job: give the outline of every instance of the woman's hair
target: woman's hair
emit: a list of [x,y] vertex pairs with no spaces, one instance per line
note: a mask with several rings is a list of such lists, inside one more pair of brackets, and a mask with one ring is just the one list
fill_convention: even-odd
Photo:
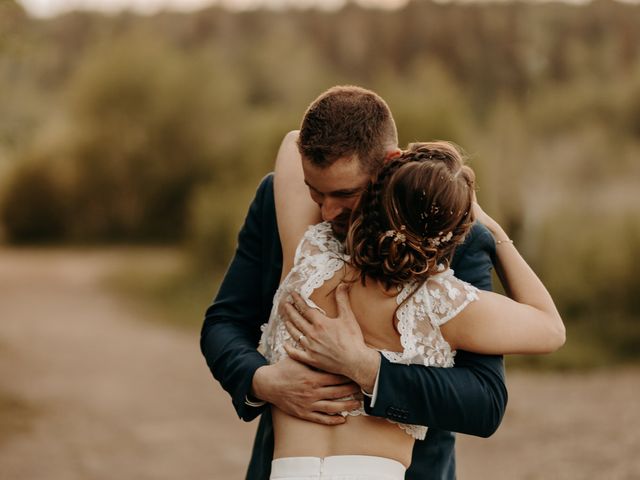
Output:
[[439,263],[448,266],[456,246],[462,243],[474,220],[472,210],[475,175],[472,169],[464,164],[464,159],[460,149],[450,142],[411,143],[402,154],[385,165],[363,194],[357,207],[353,213],[353,219],[346,243],[347,252],[351,257],[351,264],[359,270],[362,283],[367,278],[377,280],[387,288],[415,281],[422,282],[438,270]]

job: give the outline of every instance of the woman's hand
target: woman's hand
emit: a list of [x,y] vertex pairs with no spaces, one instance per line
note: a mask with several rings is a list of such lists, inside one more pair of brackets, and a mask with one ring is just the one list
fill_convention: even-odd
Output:
[[489,228],[491,224],[497,224],[497,222],[486,213],[479,204],[477,198],[475,190],[473,193],[473,198],[472,209],[474,216],[476,220]]
[[477,221],[487,227],[493,236],[496,241],[507,241],[508,237],[500,225],[482,209],[477,200],[476,195],[474,191],[473,198],[472,208],[476,221]]

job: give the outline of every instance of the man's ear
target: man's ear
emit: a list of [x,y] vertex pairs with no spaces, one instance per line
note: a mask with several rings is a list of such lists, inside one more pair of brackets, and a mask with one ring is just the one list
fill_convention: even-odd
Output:
[[396,158],[400,156],[402,153],[401,149],[397,148],[388,151],[385,156],[383,163],[387,163]]

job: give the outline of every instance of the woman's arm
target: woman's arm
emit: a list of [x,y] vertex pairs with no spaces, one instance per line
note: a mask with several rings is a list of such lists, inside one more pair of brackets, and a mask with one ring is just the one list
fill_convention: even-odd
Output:
[[549,293],[543,284],[519,253],[500,225],[475,204],[476,218],[487,227],[496,240],[496,270],[509,298],[490,292],[479,292],[480,300],[471,304],[441,328],[443,335],[453,348],[488,354],[531,354],[550,353],[561,347],[565,341],[565,328],[561,318]]
[[283,256],[283,262],[282,277],[286,276],[293,265],[295,250],[308,226],[318,223],[321,219],[318,207],[312,200],[305,184],[300,155],[297,146],[298,131],[291,131],[284,137],[276,158],[274,178],[274,189],[277,221]]

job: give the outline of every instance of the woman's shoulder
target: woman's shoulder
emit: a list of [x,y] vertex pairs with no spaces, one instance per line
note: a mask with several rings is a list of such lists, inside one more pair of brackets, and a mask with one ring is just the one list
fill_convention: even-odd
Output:
[[329,222],[321,222],[321,223],[310,225],[305,232],[300,242],[296,251],[294,263],[298,263],[304,258],[312,255],[325,254],[334,254],[342,257],[344,252],[344,246],[335,236]]
[[478,289],[469,283],[456,277],[453,269],[445,267],[441,265],[438,272],[430,277],[422,284],[418,293],[422,298],[423,302],[427,305],[428,313],[431,320],[435,325],[440,326],[454,317],[468,305],[472,302],[478,300]]

